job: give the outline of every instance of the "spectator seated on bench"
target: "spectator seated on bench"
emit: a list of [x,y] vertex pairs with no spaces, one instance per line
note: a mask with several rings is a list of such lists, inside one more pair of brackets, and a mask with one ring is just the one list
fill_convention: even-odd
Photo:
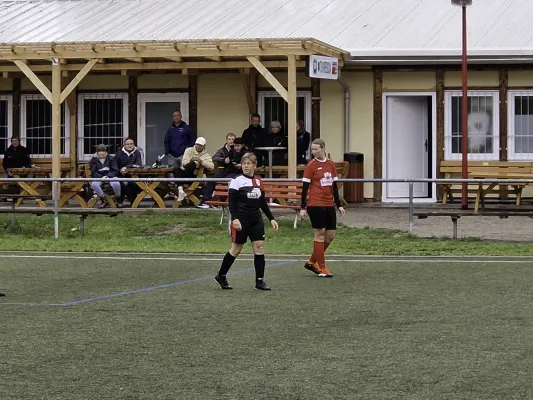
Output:
[[[130,138],[126,138],[123,143],[123,147],[119,150],[115,156],[115,158],[119,172],[119,176],[125,178],[129,178],[132,176],[126,171],[133,168],[138,168],[142,166],[142,154],[138,147],[135,146],[134,140]],[[127,197],[131,205],[140,191],[139,186],[134,182],[120,182],[121,186],[121,196],[118,200],[118,206],[120,209],[123,205],[124,198]]]
[[[121,187],[120,182],[110,180],[117,177],[119,172],[116,161],[113,157],[108,154],[105,144],[101,144],[96,147],[96,154],[90,161],[91,176],[95,178],[103,178],[110,179],[109,184],[118,200],[121,196]],[[108,203],[102,188],[103,182],[99,181],[95,182],[91,182],[91,186],[95,193],[100,198],[100,203],[98,207],[101,208],[107,207]]]
[[[206,140],[202,137],[197,137],[194,147],[190,147],[185,150],[182,161],[183,163],[181,167],[175,167],[173,173],[174,177],[178,179],[181,178],[194,178],[196,175],[195,171],[202,167],[206,170],[210,170],[214,169],[214,164],[212,158],[206,151]],[[176,181],[178,188],[178,197],[177,202],[180,203],[184,200],[187,195],[183,187],[184,182]]]
[[[225,146],[218,150],[213,159],[222,169],[217,172],[212,178],[233,178],[242,172],[241,167],[241,161],[242,157],[245,153],[244,148],[244,144],[242,138],[235,138],[234,133],[229,133],[226,137],[226,142]],[[209,182],[204,186],[203,193],[203,201],[196,206],[199,208],[206,209],[210,207],[206,202],[210,201],[212,199],[215,188],[215,182]]]

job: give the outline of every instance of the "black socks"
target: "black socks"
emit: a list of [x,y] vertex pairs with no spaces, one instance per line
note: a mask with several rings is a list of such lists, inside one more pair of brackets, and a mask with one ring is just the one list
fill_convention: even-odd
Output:
[[226,275],[230,269],[236,258],[237,257],[232,256],[229,252],[227,252],[223,259],[219,272],[218,271],[218,276],[226,276]]
[[265,258],[264,254],[262,255],[254,255],[254,264],[256,275],[256,280],[263,280],[264,276],[265,268]]

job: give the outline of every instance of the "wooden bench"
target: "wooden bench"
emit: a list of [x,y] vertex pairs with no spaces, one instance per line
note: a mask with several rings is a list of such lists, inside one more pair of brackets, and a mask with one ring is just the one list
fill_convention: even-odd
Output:
[[[515,175],[523,176],[531,174],[533,178],[532,169],[533,166],[531,162],[514,162],[492,161],[469,161],[468,166],[468,170],[469,178],[481,178],[485,177],[495,179],[501,178],[505,179]],[[484,201],[485,195],[489,193],[496,193],[503,197],[514,195],[516,199],[516,205],[520,205],[522,191],[525,185],[515,185],[493,184],[489,191],[484,192],[483,184],[468,184],[468,194],[476,194],[476,208],[479,208],[479,202]],[[444,179],[460,179],[462,176],[462,166],[461,161],[442,161],[440,165],[440,172],[444,177]],[[447,204],[447,201],[454,202],[453,194],[460,194],[462,191],[461,184],[454,182],[440,182],[437,184],[443,187],[442,204]]]
[[[282,208],[295,210],[294,228],[297,228],[299,212],[301,209],[302,182],[264,182],[265,195],[267,199],[276,199],[280,203],[273,205],[270,202],[271,209]],[[222,207],[222,213],[220,221],[220,224],[222,224],[224,217],[228,207],[228,182],[221,182],[216,184],[213,194],[213,198],[218,198],[218,200],[210,200],[205,203],[209,205]]]
[[[89,215],[107,215],[112,217],[123,213],[123,211],[118,209],[104,209],[82,208],[58,208],[58,214],[76,215],[80,215],[80,232],[82,236],[85,235],[85,221]],[[39,216],[45,214],[54,214],[54,208],[31,208],[27,207],[21,208],[22,207],[16,208],[0,207],[0,213],[12,213],[11,224],[12,229],[15,226],[16,222],[13,214],[30,214]]]
[[[103,184],[103,189],[106,200],[110,207],[111,208],[117,208],[115,196],[111,194],[112,190],[108,184]],[[92,176],[90,165],[88,163],[79,167],[82,168],[81,177],[86,178],[91,178]],[[94,208],[98,200],[98,197],[92,196],[86,204],[86,207],[90,208]],[[88,183],[85,189],[88,189],[92,186]],[[83,186],[84,182],[80,182],[82,183],[80,190]]]
[[482,211],[478,212],[474,211],[442,210],[437,211],[417,211],[413,212],[413,216],[419,219],[426,219],[429,217],[450,217],[453,225],[453,239],[457,239],[458,234],[458,221],[461,217],[482,216],[497,216],[501,218],[507,218],[511,216],[533,216],[533,210],[525,210],[521,211],[515,210],[500,210]]

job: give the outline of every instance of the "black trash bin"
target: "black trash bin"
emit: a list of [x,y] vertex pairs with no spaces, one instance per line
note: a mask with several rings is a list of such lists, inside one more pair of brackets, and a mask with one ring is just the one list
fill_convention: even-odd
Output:
[[[360,179],[364,178],[364,154],[356,152],[344,153],[344,160],[350,163],[347,179]],[[343,187],[344,191],[344,199],[349,203],[360,202],[364,202],[364,185],[361,181],[360,183],[345,183]]]

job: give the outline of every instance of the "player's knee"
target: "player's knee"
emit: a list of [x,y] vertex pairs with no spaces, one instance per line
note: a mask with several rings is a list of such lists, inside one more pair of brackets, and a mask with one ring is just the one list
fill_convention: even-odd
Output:
[[254,244],[253,247],[253,251],[255,255],[263,255],[264,253],[264,244],[262,243],[258,244]]

